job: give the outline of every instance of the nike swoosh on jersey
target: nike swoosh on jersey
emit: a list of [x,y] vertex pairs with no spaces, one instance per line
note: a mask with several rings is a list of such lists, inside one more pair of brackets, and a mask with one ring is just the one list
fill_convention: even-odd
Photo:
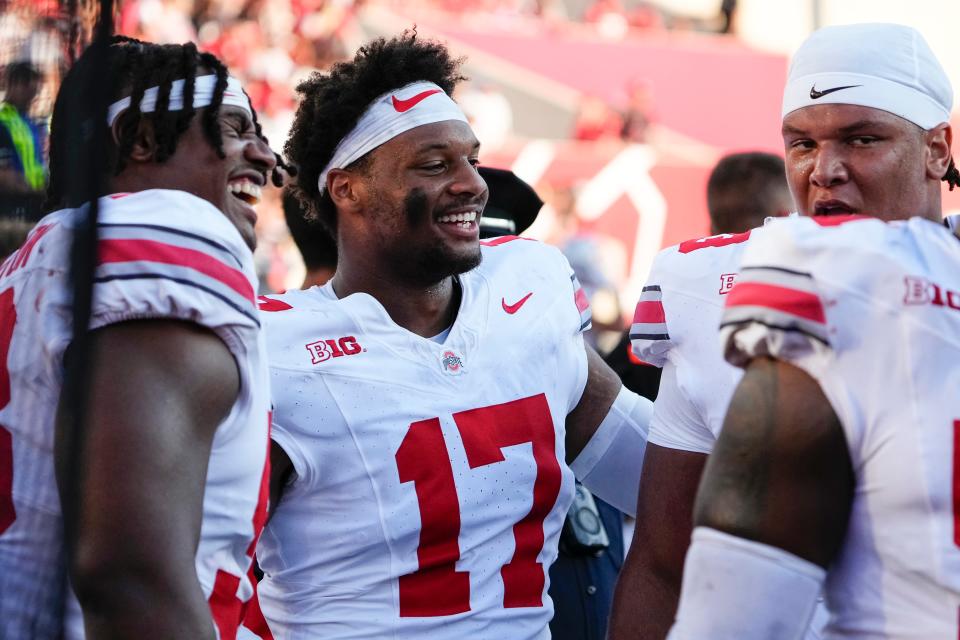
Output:
[[502,308],[506,313],[511,315],[516,313],[525,303],[533,294],[533,292],[530,292],[527,294],[514,304],[507,304],[504,297],[502,300]]
[[816,90],[815,85],[812,85],[810,92],[810,98],[816,100],[824,96],[834,92],[846,89],[858,87],[863,85],[852,85],[836,87],[821,91]]
[[410,98],[401,100],[395,96],[391,96],[393,106],[396,111],[400,113],[403,113],[411,109],[424,99],[432,95],[440,92],[442,90],[436,89],[427,90],[415,95]]

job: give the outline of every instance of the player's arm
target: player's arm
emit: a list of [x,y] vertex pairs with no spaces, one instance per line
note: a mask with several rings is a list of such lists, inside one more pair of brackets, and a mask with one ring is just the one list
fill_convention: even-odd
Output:
[[566,450],[567,460],[577,477],[591,492],[625,513],[632,514],[636,504],[637,489],[647,441],[647,433],[652,410],[652,403],[625,388],[617,376],[592,348],[586,346],[587,360],[587,380],[579,402],[566,418]]
[[[680,381],[678,364],[665,359],[650,431],[650,439],[641,475],[634,540],[625,559],[615,592],[610,627],[611,639],[664,638],[673,622],[679,600],[683,566],[692,530],[694,501],[707,456],[715,444],[715,436],[705,424],[701,412]],[[642,353],[648,354],[650,345],[640,342]]]
[[800,637],[808,625],[829,564],[837,554],[845,535],[854,489],[854,476],[844,434],[836,414],[815,379],[793,365],[763,357],[752,359],[732,399],[722,431],[705,470],[696,503],[694,539],[687,557],[680,606],[671,639],[706,637],[745,640],[776,637]]
[[[110,325],[93,332],[93,352],[82,459],[83,479],[64,477],[62,449],[58,451],[58,478],[64,503],[71,578],[84,613],[87,636],[93,638],[215,638],[214,624],[196,574],[195,557],[200,534],[205,479],[214,433],[235,402],[241,384],[237,366],[226,345],[212,332],[192,323],[166,320],[145,320]],[[57,445],[63,447],[64,435],[61,422]]]
[[608,633],[610,640],[661,640],[665,638],[674,620],[679,600],[684,561],[693,527],[693,504],[708,454],[659,446],[651,443],[647,446],[640,478],[637,512],[633,540],[617,581]]

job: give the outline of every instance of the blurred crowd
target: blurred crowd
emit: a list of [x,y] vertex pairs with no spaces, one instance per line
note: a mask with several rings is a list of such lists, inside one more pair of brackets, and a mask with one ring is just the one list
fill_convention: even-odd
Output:
[[[673,15],[649,2],[625,0],[369,0],[122,0],[117,17],[116,32],[154,42],[196,41],[201,48],[217,55],[243,81],[274,149],[280,151],[296,107],[296,85],[316,69],[324,70],[349,55],[368,37],[359,25],[365,5],[378,5],[407,12],[430,11],[462,21],[501,16],[519,28],[591,30],[603,38],[618,38],[651,30],[678,29],[730,32],[735,1],[723,0],[715,20],[702,20]],[[69,57],[63,3],[57,0],[7,0],[0,16],[0,66],[28,59],[42,76],[37,95],[29,105],[29,119],[42,129],[52,109],[52,98]],[[613,106],[597,96],[583,95],[567,137],[588,144],[647,143],[650,125],[656,116],[652,86],[640,77],[624,88],[625,101]],[[611,260],[594,260],[603,248],[578,229],[575,181],[561,184],[536,184],[546,202],[552,228],[539,230],[538,237],[568,248],[573,258],[596,265],[591,276],[600,291],[617,278],[622,265],[603,266]],[[283,218],[279,193],[268,190],[260,208],[258,261],[262,292],[280,291],[300,284],[306,272]],[[493,83],[467,83],[457,96],[488,153],[516,141],[512,103]],[[618,318],[622,309],[611,303],[609,317]]]

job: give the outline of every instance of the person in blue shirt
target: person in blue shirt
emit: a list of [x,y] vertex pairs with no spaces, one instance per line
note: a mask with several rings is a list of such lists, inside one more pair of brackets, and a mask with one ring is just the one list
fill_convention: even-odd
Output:
[[0,104],[0,217],[10,217],[22,219],[38,219],[47,178],[47,171],[44,158],[46,131],[45,125],[29,116],[30,107],[38,93],[44,76],[31,62],[19,61],[8,65],[4,74],[5,88],[4,100]]

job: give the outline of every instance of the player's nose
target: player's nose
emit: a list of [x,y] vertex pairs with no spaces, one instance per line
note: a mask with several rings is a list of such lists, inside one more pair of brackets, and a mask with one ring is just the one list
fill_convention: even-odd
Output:
[[464,161],[457,166],[453,179],[450,185],[450,191],[457,195],[465,195],[482,196],[486,201],[488,188],[486,183],[478,171],[476,166],[468,161]]
[[833,145],[827,144],[817,148],[815,159],[810,175],[811,183],[819,187],[828,187],[845,182],[849,176],[844,156]]
[[275,154],[266,141],[257,137],[248,142],[244,149],[244,157],[250,162],[256,165],[256,167],[266,173],[271,171],[276,167],[277,159]]

